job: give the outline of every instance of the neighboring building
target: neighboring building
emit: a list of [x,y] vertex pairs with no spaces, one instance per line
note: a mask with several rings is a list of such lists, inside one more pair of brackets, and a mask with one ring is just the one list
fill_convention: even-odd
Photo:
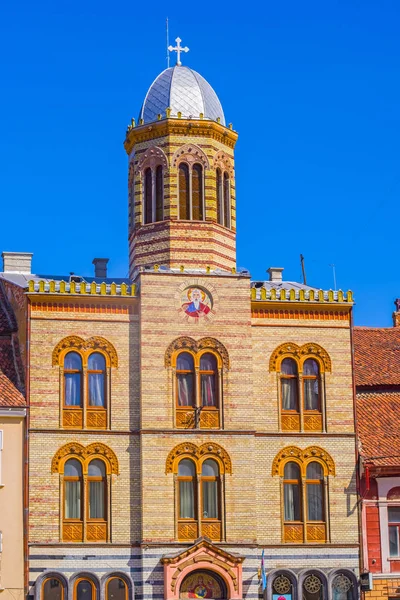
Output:
[[400,399],[400,302],[397,300],[397,310],[394,314],[394,328],[372,328],[356,327],[354,331],[355,365],[355,377],[357,393],[357,424],[359,444],[361,481],[360,485],[363,543],[363,570],[373,573],[373,592],[366,592],[366,598],[395,598],[400,596]]
[[20,355],[16,321],[14,312],[7,297],[4,285],[0,279],[0,596],[6,600],[21,600],[24,596],[24,555],[23,532],[23,509],[24,455],[26,406],[24,392],[24,373]]
[[353,295],[321,290],[282,279],[282,268],[270,268],[268,281],[251,282],[248,271],[236,271],[236,221],[234,155],[237,133],[225,123],[222,107],[211,86],[193,70],[178,65],[163,72],[150,87],[141,110],[139,125],[128,127],[125,145],[129,158],[129,216],[130,280],[107,279],[107,259],[95,259],[95,277],[73,276],[45,277],[32,274],[28,255],[5,253],[3,279],[16,296],[24,295],[30,370],[29,562],[31,593],[39,600],[62,600],[62,596],[80,600],[110,599],[258,598],[261,592],[258,575],[262,549],[268,574],[267,599],[357,600],[359,555],[350,323]]

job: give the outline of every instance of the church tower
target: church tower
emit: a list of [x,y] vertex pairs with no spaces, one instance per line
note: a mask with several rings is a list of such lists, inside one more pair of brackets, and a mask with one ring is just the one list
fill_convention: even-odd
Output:
[[178,270],[183,264],[186,269],[233,271],[236,267],[236,222],[234,166],[234,149],[237,137],[230,124],[227,128],[221,103],[211,85],[197,72],[181,64],[180,53],[188,50],[180,46],[181,39],[177,38],[177,66],[165,69],[151,85],[146,95],[140,112],[138,125],[133,119],[127,131],[125,146],[129,159],[128,192],[129,196],[129,249],[130,277],[134,279],[140,269],[157,265]]

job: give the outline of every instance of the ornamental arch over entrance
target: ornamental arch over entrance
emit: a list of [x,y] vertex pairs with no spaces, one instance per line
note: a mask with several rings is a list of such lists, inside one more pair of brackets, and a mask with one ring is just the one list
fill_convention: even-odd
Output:
[[161,561],[164,567],[164,600],[185,600],[191,598],[212,598],[216,600],[236,600],[242,598],[242,565],[244,557],[224,550],[215,545],[207,538],[199,538],[193,546],[176,554],[164,555]]

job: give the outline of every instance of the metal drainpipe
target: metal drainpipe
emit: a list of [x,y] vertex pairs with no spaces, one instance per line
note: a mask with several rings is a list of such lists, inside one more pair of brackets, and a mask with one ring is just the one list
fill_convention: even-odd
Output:
[[[358,528],[360,567],[360,574],[364,569],[363,543],[362,540],[362,506],[360,482],[359,471],[358,467],[359,461],[357,426],[356,388],[355,379],[354,342],[353,330],[354,326],[353,317],[353,312],[351,309],[350,318],[350,332],[351,354],[352,376],[353,400],[353,416],[356,436],[355,439],[355,454],[356,476],[357,504]],[[362,592],[361,595],[364,599],[366,593]]]
[[29,473],[28,469],[29,461],[29,428],[30,422],[29,418],[30,414],[30,402],[29,398],[30,390],[30,347],[31,325],[30,319],[31,315],[31,306],[30,299],[27,297],[27,319],[26,326],[27,330],[26,347],[26,367],[25,371],[26,377],[25,381],[26,401],[26,412],[24,438],[24,452],[23,495],[23,510],[24,550],[24,579],[25,597],[28,597],[29,587],[29,526]]

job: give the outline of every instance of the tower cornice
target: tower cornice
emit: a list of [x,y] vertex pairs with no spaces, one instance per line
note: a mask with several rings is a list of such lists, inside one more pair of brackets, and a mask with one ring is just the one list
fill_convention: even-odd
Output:
[[156,138],[170,135],[187,136],[196,136],[213,139],[233,149],[234,148],[238,137],[238,133],[229,127],[225,127],[219,123],[213,121],[198,119],[165,118],[155,122],[140,125],[136,127],[132,126],[128,129],[124,145],[126,151],[129,156],[135,144],[148,141]]

